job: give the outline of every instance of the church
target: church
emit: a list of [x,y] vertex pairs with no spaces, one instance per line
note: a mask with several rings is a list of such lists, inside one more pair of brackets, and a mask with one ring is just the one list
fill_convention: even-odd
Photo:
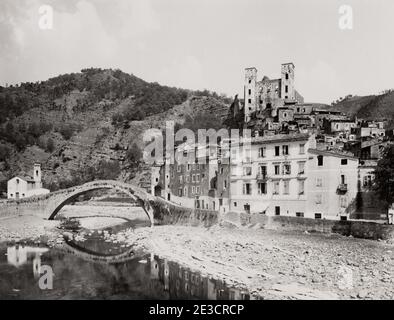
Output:
[[51,191],[42,187],[42,179],[41,166],[39,163],[35,163],[33,169],[33,176],[26,175],[22,175],[16,176],[9,180],[7,184],[7,198],[16,200],[33,196],[39,195],[46,194]]

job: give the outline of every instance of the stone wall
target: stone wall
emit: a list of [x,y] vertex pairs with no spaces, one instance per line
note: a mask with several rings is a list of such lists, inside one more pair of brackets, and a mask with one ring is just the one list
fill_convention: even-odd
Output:
[[153,210],[155,225],[178,224],[183,225],[200,226],[209,227],[213,225],[218,223],[219,213],[215,211],[201,209],[189,208],[178,206],[163,199],[159,199],[155,201],[150,201],[150,205],[152,206]]
[[249,222],[253,224],[259,223],[262,228],[276,230],[288,230],[329,233],[337,233],[347,236],[351,236],[359,238],[371,239],[394,240],[394,225],[387,225],[375,222],[357,221],[351,220],[345,221],[303,218],[296,217],[274,216],[259,215],[251,215]]

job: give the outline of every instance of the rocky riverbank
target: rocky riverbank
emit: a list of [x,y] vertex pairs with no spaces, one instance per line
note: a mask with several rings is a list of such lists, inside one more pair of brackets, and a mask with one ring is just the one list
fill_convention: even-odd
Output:
[[[277,231],[248,227],[222,227],[217,225],[210,228],[183,226],[166,226],[144,227],[111,233],[105,232],[105,242],[123,243],[125,247],[134,246],[172,261],[178,262],[186,267],[218,279],[225,280],[228,284],[246,288],[254,295],[269,299],[394,299],[394,245],[382,241],[364,240],[332,234],[305,233],[292,231]],[[61,243],[63,238],[58,227],[59,221],[50,221],[32,216],[17,216],[0,219],[0,241],[20,241],[26,239],[48,244]],[[85,205],[67,206],[62,210],[62,217],[78,217],[86,231],[116,226],[122,224],[129,219],[147,218],[141,208],[119,207],[114,208],[110,206],[101,207]]]
[[176,226],[157,226],[153,228],[142,228],[132,231],[130,230],[109,236],[112,240],[138,244],[161,257],[178,262],[204,274],[223,279],[228,283],[248,288],[253,295],[258,295],[266,299],[394,299],[394,246],[381,242],[334,235],[283,232],[249,228],[231,229],[216,226],[208,229]]

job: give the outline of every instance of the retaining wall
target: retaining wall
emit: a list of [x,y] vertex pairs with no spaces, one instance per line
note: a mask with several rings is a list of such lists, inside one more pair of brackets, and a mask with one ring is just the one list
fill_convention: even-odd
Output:
[[394,240],[394,225],[390,225],[373,222],[350,220],[344,221],[319,219],[279,216],[251,215],[248,222],[254,224],[259,223],[262,228],[277,230],[290,230],[314,232],[332,233],[336,233],[347,236],[354,236],[352,237],[371,239]]

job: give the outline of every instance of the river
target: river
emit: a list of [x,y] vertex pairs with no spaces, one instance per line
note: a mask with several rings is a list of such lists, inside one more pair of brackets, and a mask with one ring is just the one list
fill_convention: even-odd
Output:
[[[249,293],[241,288],[231,287],[221,280],[205,277],[177,263],[160,258],[132,247],[126,247],[120,243],[114,243],[105,241],[102,231],[96,231],[85,236],[83,240],[71,240],[51,248],[39,244],[25,243],[0,243],[0,299],[172,299],[232,299],[236,300],[245,299],[251,299]],[[53,271],[53,277],[52,288],[40,288],[40,278],[47,275],[44,266]],[[119,231],[119,226],[108,230],[115,232]],[[129,222],[122,227],[131,227]]]

